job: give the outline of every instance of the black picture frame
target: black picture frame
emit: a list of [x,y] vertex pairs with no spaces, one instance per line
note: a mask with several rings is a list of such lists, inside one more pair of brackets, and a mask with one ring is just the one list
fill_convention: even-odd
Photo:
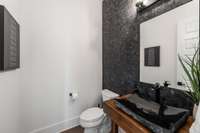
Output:
[[145,48],[144,51],[144,65],[146,66],[150,66],[159,67],[160,65],[160,46],[155,46],[157,47],[153,47]]
[[6,71],[15,69],[20,68],[20,26],[19,24],[16,20],[9,12],[4,6],[0,5],[0,71]]

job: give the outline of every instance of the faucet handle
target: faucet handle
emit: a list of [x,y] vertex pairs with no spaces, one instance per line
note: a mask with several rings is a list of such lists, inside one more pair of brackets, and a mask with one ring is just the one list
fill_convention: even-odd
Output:
[[163,85],[165,86],[163,87],[169,87],[167,86],[171,85],[170,81],[164,81]]
[[156,82],[154,85],[154,88],[160,88],[160,83]]

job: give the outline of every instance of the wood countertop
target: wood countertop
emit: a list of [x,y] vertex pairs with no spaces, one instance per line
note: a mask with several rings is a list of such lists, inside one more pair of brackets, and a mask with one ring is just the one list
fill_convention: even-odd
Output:
[[[136,120],[135,119],[124,112],[117,107],[114,100],[109,100],[104,103],[104,110],[111,119],[112,121],[112,133],[118,133],[118,127],[120,127],[126,131],[126,133],[151,133],[151,131],[150,130],[146,128]],[[178,132],[179,133],[189,133],[189,129],[191,126],[193,122],[192,117],[189,117],[186,123]],[[118,97],[121,99],[127,97]]]

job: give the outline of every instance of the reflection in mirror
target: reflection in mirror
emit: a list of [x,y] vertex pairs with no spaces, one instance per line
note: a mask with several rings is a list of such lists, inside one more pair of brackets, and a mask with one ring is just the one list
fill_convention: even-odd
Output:
[[[182,55],[186,55],[191,57],[194,54],[195,48],[199,47],[198,43],[199,39],[199,0],[194,0],[186,4],[159,16],[145,22],[140,25],[140,81],[142,82],[153,83],[158,82],[162,84],[164,81],[168,81],[171,83],[171,87],[181,89],[187,89],[184,85],[185,79],[185,75],[179,62],[178,58],[178,54]],[[150,66],[145,66],[145,59],[144,54],[145,48],[155,47],[156,46],[160,46],[160,67]]]

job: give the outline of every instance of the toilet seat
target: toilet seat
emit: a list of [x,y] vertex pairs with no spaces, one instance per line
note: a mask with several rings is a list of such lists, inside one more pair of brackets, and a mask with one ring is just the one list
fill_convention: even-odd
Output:
[[95,107],[94,108],[90,108],[86,110],[80,115],[80,119],[82,122],[91,123],[96,122],[103,119],[104,115],[103,109]]

